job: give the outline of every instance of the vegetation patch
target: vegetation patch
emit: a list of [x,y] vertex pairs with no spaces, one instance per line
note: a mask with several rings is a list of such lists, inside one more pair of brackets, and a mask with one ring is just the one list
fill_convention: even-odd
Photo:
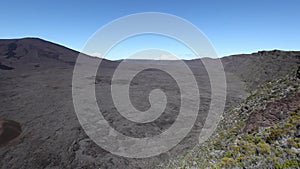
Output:
[[[170,161],[162,167],[165,168],[229,168],[300,168],[300,105],[300,90],[299,86],[300,80],[292,74],[283,78],[269,81],[259,86],[242,104],[235,108],[231,109],[224,113],[223,119],[219,124],[217,129],[211,138],[206,142],[196,147],[185,155],[175,160]],[[249,124],[249,119],[252,118],[257,121],[264,117],[274,119],[274,123],[257,123],[254,130],[245,130]],[[259,117],[257,112],[261,113]]]

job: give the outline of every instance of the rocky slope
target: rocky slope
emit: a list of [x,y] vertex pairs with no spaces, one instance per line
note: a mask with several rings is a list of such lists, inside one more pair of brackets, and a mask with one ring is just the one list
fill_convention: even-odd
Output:
[[248,54],[235,55],[222,58],[222,62],[227,72],[231,72],[237,75],[243,81],[247,84],[247,88],[249,92],[256,89],[257,86],[268,80],[272,80],[278,78],[283,77],[290,73],[291,71],[296,69],[300,63],[300,51],[287,51],[273,50],[271,51],[260,51],[256,53]]
[[300,162],[299,158],[300,152],[300,83],[299,72],[294,71],[285,77],[268,81],[257,87],[247,99],[238,106],[228,110],[224,113],[223,118],[213,136],[208,141],[201,145],[196,146],[192,151],[188,151],[185,155],[164,165],[164,167],[171,168],[262,168],[300,168]]

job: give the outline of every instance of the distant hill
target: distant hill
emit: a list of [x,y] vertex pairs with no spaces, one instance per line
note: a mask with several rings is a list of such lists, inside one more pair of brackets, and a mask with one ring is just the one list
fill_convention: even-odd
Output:
[[228,56],[222,58],[222,62],[226,71],[227,72],[231,72],[235,74],[241,78],[247,85],[248,91],[255,89],[258,85],[263,83],[264,81],[271,80],[275,78],[279,78],[284,76],[288,74],[293,70],[297,68],[300,64],[300,51],[286,51],[274,50],[272,51],[260,51],[256,53],[250,54],[245,54]]
[[36,38],[24,38],[22,39],[8,39],[0,40],[0,60],[1,64],[12,68],[17,67],[21,68],[30,67],[57,66],[67,64],[74,64],[76,60],[77,55],[79,54],[78,52],[62,46],[51,42]]
[[[79,52],[57,44],[37,38],[24,38],[22,39],[0,39],[0,69],[7,70],[15,69],[13,67],[38,67],[65,66],[65,64],[74,65]],[[247,84],[249,91],[253,89],[258,85],[265,81],[284,76],[300,64],[300,51],[286,51],[275,50],[271,51],[260,51],[256,53],[248,54],[242,54],[223,57],[221,60],[226,71],[236,75]],[[147,64],[152,63],[169,64],[177,61],[154,61],[146,61]],[[188,60],[187,63],[191,65],[199,60]],[[145,63],[143,60],[136,60],[135,63]],[[120,60],[115,62],[120,62]]]

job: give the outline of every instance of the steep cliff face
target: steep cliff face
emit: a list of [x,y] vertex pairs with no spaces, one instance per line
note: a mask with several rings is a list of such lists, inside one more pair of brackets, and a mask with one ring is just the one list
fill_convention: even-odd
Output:
[[300,81],[297,69],[295,71],[281,78],[268,81],[258,86],[246,100],[238,106],[229,110],[223,114],[223,118],[213,136],[210,140],[201,145],[199,145],[193,150],[186,153],[186,155],[177,160],[168,163],[166,167],[175,168],[179,167],[184,168],[250,168],[300,168],[300,162],[299,158],[300,152]]

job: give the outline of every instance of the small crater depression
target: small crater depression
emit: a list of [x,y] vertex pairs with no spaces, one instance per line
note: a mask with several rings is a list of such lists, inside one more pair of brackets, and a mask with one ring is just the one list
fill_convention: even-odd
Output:
[[20,135],[22,131],[20,123],[17,122],[12,120],[4,119],[0,119],[0,146],[2,146],[8,143],[12,140],[19,136]]

